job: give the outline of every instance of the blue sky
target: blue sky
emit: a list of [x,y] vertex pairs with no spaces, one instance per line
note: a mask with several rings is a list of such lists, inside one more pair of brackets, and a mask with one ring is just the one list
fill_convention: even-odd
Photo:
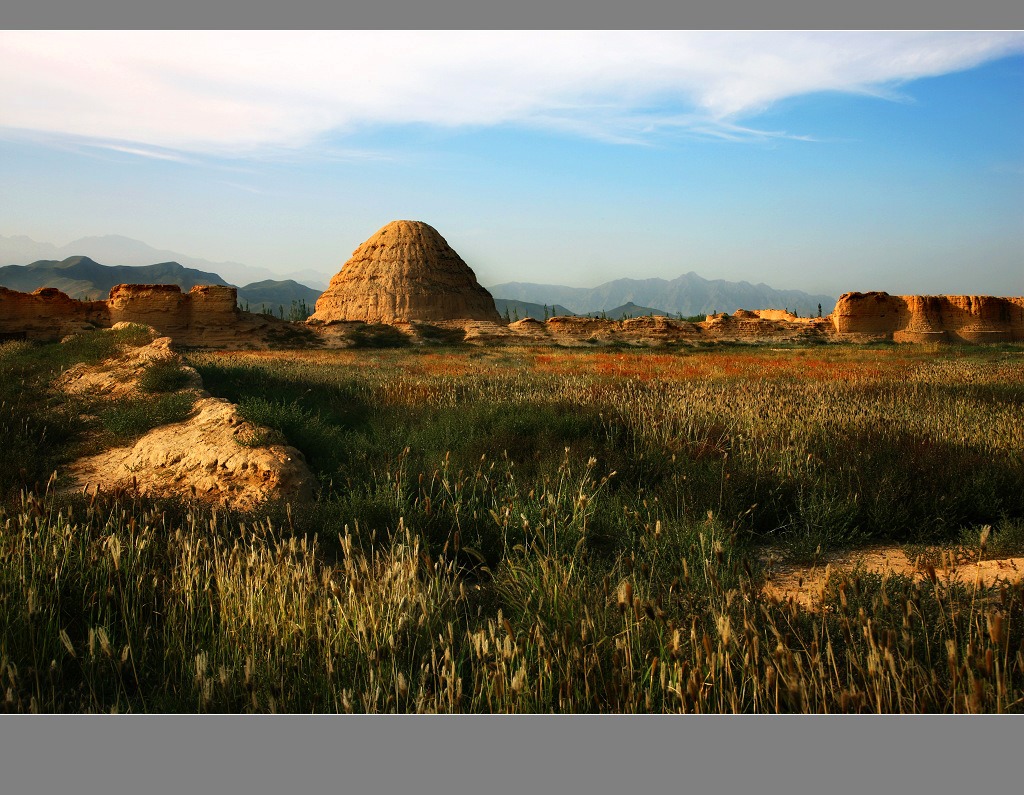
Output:
[[235,260],[285,273],[307,268],[333,274],[362,240],[393,218],[418,218],[435,226],[487,284],[516,280],[589,286],[613,278],[674,277],[686,272],[818,292],[879,289],[895,293],[1024,294],[1024,36],[1012,33],[608,34],[174,34],[3,32],[0,43],[0,233],[60,244],[87,235],[120,234],[210,260]]

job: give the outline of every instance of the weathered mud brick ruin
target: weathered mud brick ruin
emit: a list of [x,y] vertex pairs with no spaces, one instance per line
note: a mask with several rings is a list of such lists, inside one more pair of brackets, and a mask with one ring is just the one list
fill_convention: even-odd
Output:
[[186,294],[176,285],[122,284],[113,288],[106,301],[78,301],[54,288],[41,288],[29,294],[0,287],[0,338],[17,338],[47,340],[59,339],[69,334],[94,328],[108,328],[119,322],[135,322],[153,327],[158,333],[172,338],[179,344],[211,347],[230,346],[244,339],[246,334],[265,330],[274,319],[238,310],[235,287],[215,285],[194,287]]
[[397,220],[385,225],[354,251],[351,257],[332,279],[327,290],[317,301],[312,322],[351,321],[392,324],[396,322],[466,320],[502,322],[490,293],[478,283],[473,271],[432,226],[420,221]]
[[892,296],[883,292],[853,293],[841,296],[831,316],[836,335],[848,338],[856,337],[891,339],[897,342],[955,342],[976,343],[1024,341],[1024,297],[1004,298],[989,296]]

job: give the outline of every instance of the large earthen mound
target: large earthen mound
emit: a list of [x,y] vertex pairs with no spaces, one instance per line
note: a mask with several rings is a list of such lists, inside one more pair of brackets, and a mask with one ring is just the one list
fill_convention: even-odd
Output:
[[353,321],[390,324],[417,321],[471,320],[501,322],[491,294],[478,283],[472,270],[433,227],[419,221],[398,220],[387,224],[359,247],[331,281],[327,290],[317,301],[312,322]]

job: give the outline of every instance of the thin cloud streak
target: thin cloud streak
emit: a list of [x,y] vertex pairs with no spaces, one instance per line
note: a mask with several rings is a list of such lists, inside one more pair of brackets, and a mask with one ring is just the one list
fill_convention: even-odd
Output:
[[900,102],[899,86],[911,80],[965,69],[1024,50],[1024,33],[977,33],[537,32],[116,32],[7,31],[0,34],[0,126],[111,142],[142,156],[170,158],[169,150],[220,156],[301,157],[317,151],[324,140],[378,126],[420,124],[446,128],[521,125],[632,145],[671,133],[743,141],[783,137],[805,139],[805,134],[761,130],[746,122],[781,99],[826,91],[857,93]]
[[190,163],[194,161],[176,152],[162,151],[150,148],[139,146],[122,145],[111,143],[96,143],[91,145],[92,147],[145,158],[183,163]]

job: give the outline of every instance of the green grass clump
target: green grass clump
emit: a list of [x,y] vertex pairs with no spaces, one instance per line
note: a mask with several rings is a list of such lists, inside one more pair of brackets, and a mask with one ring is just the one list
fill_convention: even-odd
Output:
[[20,489],[45,483],[54,470],[67,464],[78,455],[95,451],[97,440],[108,434],[108,440],[118,443],[130,440],[158,425],[183,419],[191,409],[195,397],[160,391],[173,388],[185,374],[177,365],[151,365],[142,379],[154,389],[154,395],[141,398],[125,398],[111,402],[66,393],[53,387],[53,381],[69,368],[79,364],[95,365],[119,354],[122,350],[150,343],[154,336],[147,326],[128,324],[116,330],[96,330],[72,335],[59,344],[19,341],[0,344],[0,450],[4,451],[0,474],[0,499],[13,497]]
[[252,438],[244,440],[243,444],[254,446],[287,442],[300,447],[311,463],[331,470],[331,461],[336,468],[340,453],[344,452],[345,438],[344,430],[324,420],[320,413],[303,407],[298,401],[287,402],[259,397],[242,398],[238,405],[240,415],[254,425],[271,430],[256,433]]
[[188,375],[176,360],[164,359],[152,362],[148,365],[138,379],[138,388],[144,392],[155,393],[173,392],[186,386],[189,381]]
[[127,397],[104,403],[98,408],[98,415],[103,428],[114,436],[119,441],[127,441],[138,437],[159,426],[182,421],[189,416],[195,401],[195,395],[182,392],[172,392],[137,398]]
[[91,429],[90,422],[81,418],[89,410],[88,401],[80,397],[63,394],[51,387],[52,381],[68,368],[80,363],[96,364],[118,353],[122,348],[148,343],[153,336],[145,326],[129,325],[115,331],[110,330],[85,332],[68,337],[63,343],[44,343],[17,341],[0,344],[0,450],[4,451],[0,470],[0,499],[16,494],[19,489],[45,483],[54,470],[74,457],[76,446]]

